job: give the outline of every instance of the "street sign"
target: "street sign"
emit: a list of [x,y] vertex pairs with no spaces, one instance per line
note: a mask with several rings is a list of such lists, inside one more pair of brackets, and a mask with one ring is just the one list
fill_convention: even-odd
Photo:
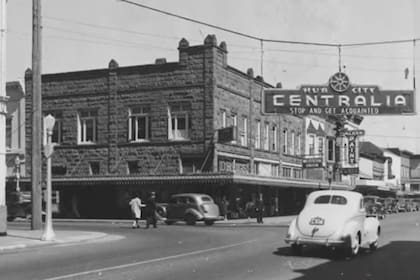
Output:
[[385,115],[414,114],[414,90],[382,90],[377,86],[373,85],[351,85],[347,76],[345,73],[340,72],[335,74],[331,77],[328,85],[305,85],[296,90],[272,89],[266,89],[263,94],[263,112],[267,114],[274,114],[317,115]]
[[349,168],[341,168],[341,173],[344,175],[359,174],[359,167],[353,167]]
[[302,167],[305,168],[322,168],[323,159],[321,158],[307,158],[302,160]]

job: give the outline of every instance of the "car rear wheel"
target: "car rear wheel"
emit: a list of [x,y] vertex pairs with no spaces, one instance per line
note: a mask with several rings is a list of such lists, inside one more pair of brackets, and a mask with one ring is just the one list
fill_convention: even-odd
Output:
[[303,246],[298,244],[291,244],[291,247],[293,254],[300,255],[302,254]]
[[360,234],[358,233],[353,237],[352,238],[352,242],[350,244],[349,252],[349,256],[355,256],[359,253],[361,241]]
[[196,224],[196,220],[195,216],[191,214],[187,214],[185,217],[185,222],[186,220],[187,225],[194,225]]

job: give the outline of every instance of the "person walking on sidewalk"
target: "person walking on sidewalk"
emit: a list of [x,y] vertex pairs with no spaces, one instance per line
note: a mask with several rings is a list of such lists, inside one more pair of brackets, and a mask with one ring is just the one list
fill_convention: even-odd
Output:
[[262,194],[263,193],[260,193],[257,200],[256,199],[255,209],[257,221],[257,223],[263,223],[264,205]]
[[143,207],[145,206],[141,201],[138,194],[135,194],[129,203],[134,221],[133,222],[132,228],[140,228],[141,211],[141,207]]
[[148,229],[150,225],[151,223],[155,229],[156,227],[157,229],[157,215],[156,213],[157,207],[155,199],[155,192],[151,192],[149,198],[146,202],[146,207],[145,211],[146,217],[146,229]]

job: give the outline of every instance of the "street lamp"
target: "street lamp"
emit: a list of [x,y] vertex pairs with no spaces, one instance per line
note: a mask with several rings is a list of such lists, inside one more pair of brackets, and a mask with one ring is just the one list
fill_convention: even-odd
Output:
[[51,179],[51,157],[53,152],[52,135],[55,122],[55,118],[50,114],[44,117],[44,129],[46,129],[47,141],[44,147],[44,154],[47,159],[47,182],[46,187],[47,185],[46,194],[46,216],[44,232],[41,239],[45,241],[49,241],[54,240],[55,236],[52,224],[52,197],[51,192],[52,194]]
[[21,163],[19,155],[17,157],[16,155],[15,161],[15,165],[16,171],[15,176],[16,174],[16,192],[20,192],[20,165]]

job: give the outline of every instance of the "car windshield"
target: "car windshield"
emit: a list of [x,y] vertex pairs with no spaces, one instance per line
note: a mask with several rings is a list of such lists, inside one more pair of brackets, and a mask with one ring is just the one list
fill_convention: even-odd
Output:
[[324,195],[317,197],[314,202],[316,204],[330,204],[343,205],[347,204],[347,200],[345,197],[336,195]]

